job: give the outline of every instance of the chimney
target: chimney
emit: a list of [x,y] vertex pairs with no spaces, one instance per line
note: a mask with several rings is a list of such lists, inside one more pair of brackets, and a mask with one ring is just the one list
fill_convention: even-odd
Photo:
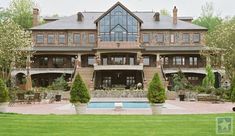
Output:
[[173,24],[175,24],[176,26],[177,22],[177,14],[178,8],[177,10],[176,6],[174,6],[173,13]]
[[39,9],[37,8],[33,8],[33,27],[39,25]]
[[77,15],[77,21],[83,21],[84,16],[83,15],[81,12],[78,12]]
[[160,21],[160,14],[161,13],[157,12],[154,14],[154,20],[156,21]]

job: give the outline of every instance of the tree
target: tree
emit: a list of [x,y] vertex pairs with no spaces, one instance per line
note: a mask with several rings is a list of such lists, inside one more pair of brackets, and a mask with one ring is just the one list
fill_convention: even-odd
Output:
[[208,32],[210,32],[216,28],[216,26],[217,26],[222,23],[222,19],[219,16],[215,15],[214,14],[214,7],[212,2],[208,3],[207,3],[201,8],[202,12],[199,18],[196,19],[192,22],[195,24],[208,28]]
[[186,87],[189,83],[185,76],[184,75],[180,69],[178,72],[178,73],[173,75],[173,90],[176,91],[185,89]]
[[5,83],[1,78],[0,81],[0,103],[7,102],[9,99],[9,94]]
[[206,72],[207,74],[204,78],[202,82],[203,87],[208,88],[214,88],[215,80],[215,76],[210,65],[206,66]]
[[150,103],[164,103],[165,101],[166,96],[165,95],[165,90],[161,82],[159,75],[156,73],[155,73],[153,78],[149,85],[148,90],[148,92],[147,97]]
[[9,11],[11,15],[11,16],[15,23],[16,23],[22,27],[26,29],[28,29],[28,28],[32,27],[33,21],[32,23],[33,14],[32,16],[33,11],[33,8],[34,4],[32,0],[12,0],[10,6]]
[[25,56],[25,52],[19,51],[20,50],[23,48],[29,47],[31,44],[31,40],[30,33],[26,31],[25,31],[18,25],[13,21],[11,19],[7,19],[1,22],[0,23],[0,55],[0,70],[2,74],[3,75],[1,75],[3,79],[10,79],[11,67],[13,66],[11,65],[14,61],[19,64],[23,62],[25,65],[25,60],[26,59],[22,60],[22,57]]
[[80,77],[79,72],[76,76],[71,89],[70,96],[71,94],[70,102],[73,103],[88,103],[90,99],[89,91],[88,90],[85,84],[81,78],[81,75]]
[[160,15],[166,16],[170,16],[170,12],[166,9],[161,9],[160,11]]
[[234,102],[235,102],[235,77],[234,77],[232,82],[231,89],[231,101]]
[[[231,82],[233,78],[233,75],[235,75],[235,37],[235,20],[234,18],[230,20],[228,20],[217,26],[215,30],[210,33],[206,36],[206,44],[211,47],[217,49],[215,48],[219,48],[222,49],[220,56],[222,55],[224,56],[223,65],[225,66],[226,72]],[[214,53],[218,52],[219,51],[215,50]]]

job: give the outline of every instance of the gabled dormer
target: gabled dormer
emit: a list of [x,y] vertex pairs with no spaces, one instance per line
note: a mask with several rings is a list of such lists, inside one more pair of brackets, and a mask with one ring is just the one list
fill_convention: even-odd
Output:
[[136,41],[138,33],[141,23],[143,23],[144,22],[133,13],[123,5],[119,2],[117,2],[117,3],[104,13],[98,18],[93,22],[96,23],[96,24],[98,28],[98,32],[100,36],[100,40],[103,41]]

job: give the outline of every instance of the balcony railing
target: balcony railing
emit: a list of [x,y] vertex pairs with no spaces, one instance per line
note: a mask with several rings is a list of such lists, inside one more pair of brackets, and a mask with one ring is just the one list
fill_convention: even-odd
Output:
[[143,70],[143,65],[94,65],[94,70]]

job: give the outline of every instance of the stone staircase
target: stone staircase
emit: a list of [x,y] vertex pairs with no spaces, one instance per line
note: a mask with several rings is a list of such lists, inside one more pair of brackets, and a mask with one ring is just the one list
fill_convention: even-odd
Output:
[[147,90],[148,86],[148,85],[151,81],[155,73],[158,73],[162,82],[162,83],[165,87],[165,80],[163,74],[161,70],[161,68],[153,67],[144,67],[144,74],[146,82],[144,89]]
[[75,76],[78,72],[89,90],[93,89],[94,88],[94,84],[90,82],[92,81],[91,80],[93,76],[94,68],[93,67],[87,68],[89,67],[84,68],[80,67],[82,68],[78,68],[77,67],[76,72]]

